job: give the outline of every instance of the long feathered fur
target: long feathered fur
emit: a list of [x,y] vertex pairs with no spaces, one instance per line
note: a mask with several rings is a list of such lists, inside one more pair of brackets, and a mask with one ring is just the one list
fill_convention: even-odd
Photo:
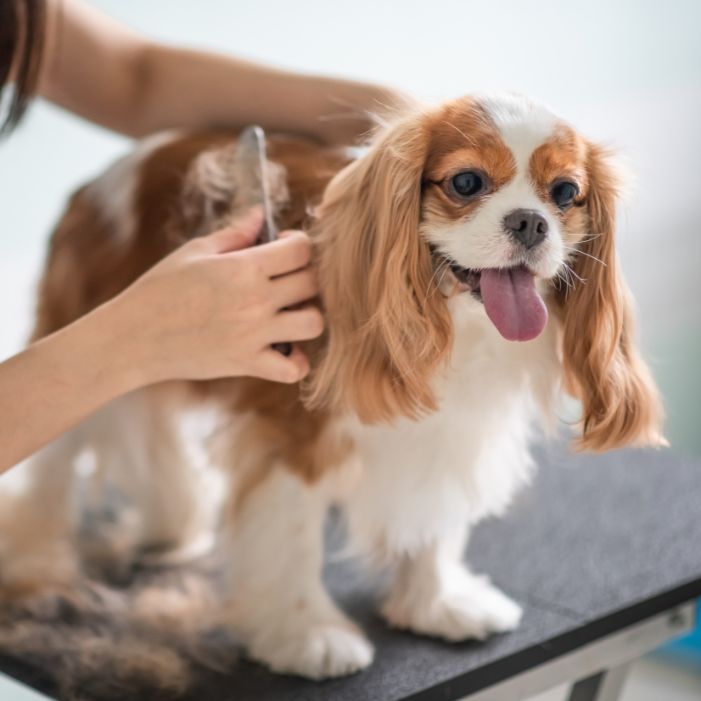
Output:
[[588,208],[589,230],[574,263],[574,288],[561,287],[558,294],[563,326],[563,369],[566,388],[582,402],[581,438],[575,443],[580,449],[602,451],[631,444],[650,445],[665,445],[661,430],[663,413],[661,399],[648,368],[642,360],[635,344],[634,313],[631,294],[621,272],[616,252],[616,204],[621,184],[611,163],[613,155],[602,148],[589,143],[586,164],[589,183]]

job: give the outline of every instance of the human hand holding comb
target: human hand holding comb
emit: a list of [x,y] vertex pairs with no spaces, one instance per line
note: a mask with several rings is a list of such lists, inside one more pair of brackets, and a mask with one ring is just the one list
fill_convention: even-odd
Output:
[[[109,324],[130,347],[123,353],[137,386],[170,379],[193,379],[198,380],[247,375],[284,383],[298,382],[309,372],[309,360],[294,342],[317,338],[323,331],[323,318],[317,307],[300,305],[318,294],[316,274],[308,266],[311,255],[311,243],[302,231],[285,231],[273,242],[259,246],[254,245],[262,227],[262,211],[255,207],[230,226],[205,236],[192,239],[161,261],[132,285],[102,308],[98,316],[108,318]],[[291,354],[286,356],[271,347],[284,340],[290,342]]]
[[107,305],[98,317],[109,316],[111,326],[135,348],[126,349],[122,356],[128,360],[129,374],[138,374],[129,381],[135,386],[171,379],[207,379],[245,375],[281,382],[297,382],[309,372],[309,360],[294,342],[317,338],[323,331],[323,318],[318,308],[303,304],[319,294],[315,272],[308,267],[311,257],[311,243],[303,231],[284,231],[277,235],[267,190],[262,133],[255,127],[243,131],[237,145],[234,167],[239,169],[236,208],[243,216],[225,228],[206,236],[193,239],[165,258]]

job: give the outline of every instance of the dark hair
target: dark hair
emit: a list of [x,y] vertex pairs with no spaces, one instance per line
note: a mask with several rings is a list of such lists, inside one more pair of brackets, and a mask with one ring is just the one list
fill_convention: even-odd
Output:
[[[36,89],[43,53],[46,24],[46,13],[45,0],[0,0],[0,105],[8,99],[4,119],[0,118],[0,136],[8,134],[20,121]],[[11,98],[7,99],[9,77],[14,66],[14,84]]]

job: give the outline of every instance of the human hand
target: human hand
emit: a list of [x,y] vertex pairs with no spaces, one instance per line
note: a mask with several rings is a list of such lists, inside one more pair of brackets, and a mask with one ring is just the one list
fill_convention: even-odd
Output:
[[262,212],[256,208],[237,223],[207,236],[191,240],[156,265],[110,303],[132,336],[140,384],[172,379],[193,379],[198,380],[247,375],[287,383],[299,382],[309,371],[309,362],[296,344],[287,358],[271,348],[271,343],[317,338],[323,332],[323,319],[318,309],[309,305],[293,310],[285,309],[314,297],[318,290],[314,272],[307,267],[311,256],[310,240],[302,231],[284,231],[276,242],[252,247],[261,228]]

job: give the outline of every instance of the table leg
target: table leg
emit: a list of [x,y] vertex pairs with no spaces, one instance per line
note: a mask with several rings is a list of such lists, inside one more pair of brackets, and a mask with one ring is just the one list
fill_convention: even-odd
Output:
[[567,701],[618,701],[622,689],[630,667],[629,662],[590,676],[579,681],[574,684]]

